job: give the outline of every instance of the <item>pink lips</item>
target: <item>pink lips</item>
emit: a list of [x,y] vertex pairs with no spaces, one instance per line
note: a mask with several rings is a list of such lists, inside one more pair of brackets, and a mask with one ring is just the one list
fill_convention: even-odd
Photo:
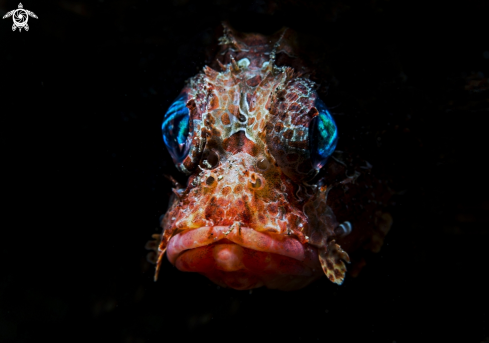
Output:
[[[267,252],[290,257],[299,261],[303,261],[307,258],[304,247],[297,239],[290,237],[280,237],[280,239],[275,238],[247,227],[234,228],[230,232],[230,227],[226,226],[215,226],[211,227],[204,227],[177,234],[170,240],[167,250],[167,256],[170,262],[174,264],[181,253],[187,250],[209,245],[225,238],[243,247],[258,251]],[[307,255],[311,254],[308,250]]]
[[286,236],[263,233],[247,227],[240,227],[235,225],[231,227],[227,226],[204,227],[179,233],[170,239],[166,252],[170,262],[182,271],[200,273],[222,287],[228,287],[239,290],[251,289],[263,286],[273,289],[288,290],[300,289],[324,274],[319,261],[317,248],[307,243],[302,243],[297,239],[290,236]]

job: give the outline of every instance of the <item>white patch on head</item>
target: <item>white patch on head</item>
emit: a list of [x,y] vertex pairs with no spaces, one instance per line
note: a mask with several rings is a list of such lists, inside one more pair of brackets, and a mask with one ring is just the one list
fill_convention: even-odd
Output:
[[240,60],[237,63],[240,68],[244,68],[243,69],[248,67],[250,63],[250,60],[248,58],[244,58]]

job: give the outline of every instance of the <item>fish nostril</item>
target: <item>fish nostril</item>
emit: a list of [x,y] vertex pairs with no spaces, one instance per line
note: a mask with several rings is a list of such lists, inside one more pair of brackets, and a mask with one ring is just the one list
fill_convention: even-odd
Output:
[[219,156],[213,151],[211,151],[207,157],[207,160],[209,163],[213,168],[217,166],[219,162]]
[[262,156],[262,157],[259,158],[256,164],[257,167],[262,170],[266,170],[270,167],[270,163],[267,158]]
[[262,183],[261,182],[261,178],[260,180],[259,178],[255,180],[254,184],[254,188],[260,188]]
[[265,183],[264,179],[260,176],[254,173],[251,173],[250,178],[250,179],[248,182],[249,187],[255,190],[259,190],[263,188]]
[[219,163],[219,156],[216,152],[209,150],[205,149],[203,153],[202,158],[203,159],[202,164],[208,169],[214,169]]
[[216,181],[214,177],[213,176],[209,176],[208,178],[207,176],[206,183],[209,187],[210,186]]

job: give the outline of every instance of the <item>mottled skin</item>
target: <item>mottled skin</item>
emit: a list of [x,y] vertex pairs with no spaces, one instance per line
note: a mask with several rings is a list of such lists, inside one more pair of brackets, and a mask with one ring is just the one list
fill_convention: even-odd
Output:
[[[324,273],[333,282],[339,284],[343,282],[346,269],[344,262],[351,262],[346,251],[366,249],[378,251],[391,224],[391,217],[382,210],[391,193],[370,174],[370,166],[365,162],[355,163],[337,153],[324,166],[320,176],[312,163],[309,148],[308,126],[312,118],[319,114],[314,105],[317,95],[315,83],[305,76],[308,71],[292,53],[292,45],[287,36],[291,31],[283,30],[271,38],[256,34],[239,35],[224,25],[224,34],[220,41],[222,48],[218,54],[215,69],[206,66],[202,72],[190,79],[182,92],[187,94],[187,106],[190,112],[189,139],[191,143],[189,155],[176,166],[190,177],[185,188],[176,183],[170,206],[161,223],[163,234],[154,236],[158,244],[156,277],[166,248],[173,236],[204,227],[229,227],[231,231],[246,227],[265,234],[278,241],[293,237],[316,257],[306,279],[282,287],[279,282],[265,284],[268,288],[295,289],[303,287]],[[205,272],[196,267],[194,271],[199,271],[218,284],[239,289],[244,289],[222,280],[224,274]],[[344,237],[337,219],[352,222],[353,233]],[[259,282],[244,288],[252,288],[264,284]],[[285,258],[276,263],[289,264]],[[209,256],[202,249],[201,256]],[[370,201],[377,196],[376,203]]]

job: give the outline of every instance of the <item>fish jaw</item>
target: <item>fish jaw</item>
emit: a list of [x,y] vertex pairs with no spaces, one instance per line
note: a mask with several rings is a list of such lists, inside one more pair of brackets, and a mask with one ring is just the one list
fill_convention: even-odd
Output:
[[251,228],[237,225],[204,227],[179,233],[171,238],[166,251],[169,261],[182,271],[191,272],[197,272],[204,275],[218,285],[239,290],[245,290],[265,286],[272,289],[287,290],[294,290],[304,287],[323,275],[316,248],[293,237],[273,235],[259,232]]

